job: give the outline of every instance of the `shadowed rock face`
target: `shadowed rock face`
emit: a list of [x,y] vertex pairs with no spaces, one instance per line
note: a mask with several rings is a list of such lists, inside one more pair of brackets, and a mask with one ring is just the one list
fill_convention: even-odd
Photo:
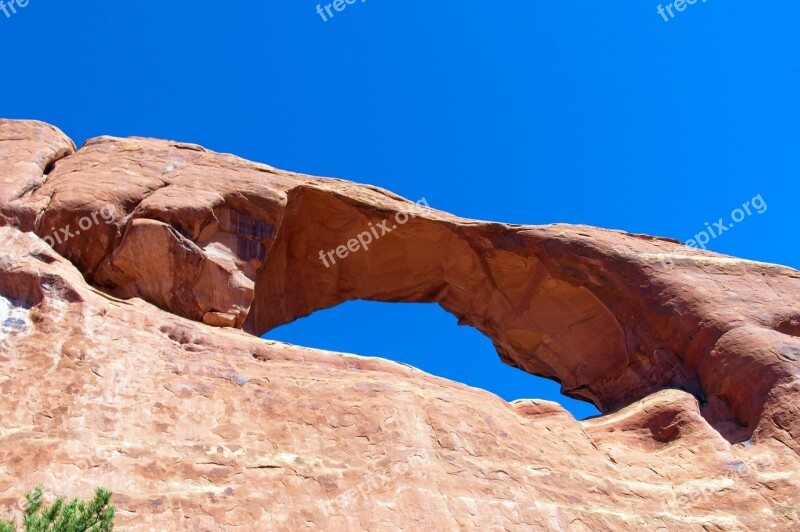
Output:
[[[0,505],[12,505],[30,485],[72,482],[87,493],[99,482],[114,488],[123,525],[197,529],[296,529],[311,526],[334,529],[497,529],[520,530],[761,529],[771,526],[798,526],[800,346],[800,272],[692,249],[670,240],[580,226],[518,226],[461,219],[370,186],[285,172],[191,145],[150,139],[94,138],[78,151],[56,128],[35,122],[0,121],[0,236],[6,255],[0,275],[0,312],[4,312],[0,357]],[[492,339],[503,362],[560,381],[567,395],[592,401],[606,415],[579,423],[553,402],[530,400],[508,404],[492,395],[389,362],[265,342],[251,336],[350,299],[436,303]]]

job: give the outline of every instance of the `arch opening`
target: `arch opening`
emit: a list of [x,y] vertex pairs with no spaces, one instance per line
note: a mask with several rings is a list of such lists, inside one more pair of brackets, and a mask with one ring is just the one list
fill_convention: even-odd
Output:
[[438,305],[426,303],[412,303],[398,304],[374,301],[354,300],[312,314],[271,330],[261,337],[309,347],[383,358],[407,364],[433,375],[492,392],[510,402],[517,399],[542,399],[559,403],[578,420],[601,414],[591,403],[562,395],[559,383],[553,380],[536,376],[506,364],[501,361],[490,339],[472,327],[458,327],[457,319]]

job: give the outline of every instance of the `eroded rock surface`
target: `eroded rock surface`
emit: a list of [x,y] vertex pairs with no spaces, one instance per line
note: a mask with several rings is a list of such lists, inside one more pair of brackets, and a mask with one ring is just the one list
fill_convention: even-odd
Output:
[[[0,510],[13,507],[29,487],[40,483],[71,495],[103,484],[115,491],[121,526],[137,530],[362,530],[643,530],[756,530],[799,527],[800,481],[800,272],[695,250],[669,240],[568,225],[519,226],[460,219],[370,186],[285,172],[191,145],[150,139],[94,138],[76,152],[71,141],[51,125],[0,120],[0,212],[2,216],[0,399]],[[357,299],[435,302],[491,338],[504,362],[561,381],[564,393],[594,402],[605,415],[581,423],[556,404],[535,400],[507,403],[489,393],[447,381],[395,363],[267,342],[253,336],[322,308]]]

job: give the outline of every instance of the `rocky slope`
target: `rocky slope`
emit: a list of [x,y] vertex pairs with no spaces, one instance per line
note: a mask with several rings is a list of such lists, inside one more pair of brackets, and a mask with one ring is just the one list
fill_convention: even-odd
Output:
[[[800,494],[800,271],[693,250],[671,240],[577,226],[518,226],[461,219],[370,186],[291,173],[177,142],[100,137],[78,149],[58,129],[38,122],[0,121],[0,268],[0,514],[15,507],[26,489],[40,483],[64,493],[89,494],[98,483],[114,490],[122,530],[457,530],[754,530],[799,528]],[[535,400],[507,403],[493,395],[384,360],[320,351],[261,340],[253,335],[350,299],[435,302],[491,338],[504,362],[560,381],[566,394],[592,401],[605,415],[579,423],[557,404]]]

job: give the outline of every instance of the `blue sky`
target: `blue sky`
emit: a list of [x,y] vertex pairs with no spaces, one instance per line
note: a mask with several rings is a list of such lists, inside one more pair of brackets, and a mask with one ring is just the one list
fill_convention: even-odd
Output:
[[[667,22],[657,13],[658,2],[548,2],[529,0],[486,2],[368,0],[354,3],[324,23],[311,0],[216,2],[51,2],[32,0],[8,19],[0,10],[0,117],[41,119],[59,126],[78,143],[99,134],[152,136],[193,142],[287,169],[374,184],[462,216],[519,223],[578,223],[688,239],[758,194],[769,208],[762,214],[753,214],[708,244],[715,251],[798,267],[800,148],[800,4],[793,0],[764,3],[712,0],[689,5]],[[538,397],[559,400],[557,387],[542,387],[537,380],[502,367],[487,340],[435,307],[354,302],[303,319],[269,335],[295,343],[401,359],[433,373],[492,390],[505,398]],[[375,323],[368,334],[357,332],[354,324]],[[567,403],[578,417],[591,412]]]

